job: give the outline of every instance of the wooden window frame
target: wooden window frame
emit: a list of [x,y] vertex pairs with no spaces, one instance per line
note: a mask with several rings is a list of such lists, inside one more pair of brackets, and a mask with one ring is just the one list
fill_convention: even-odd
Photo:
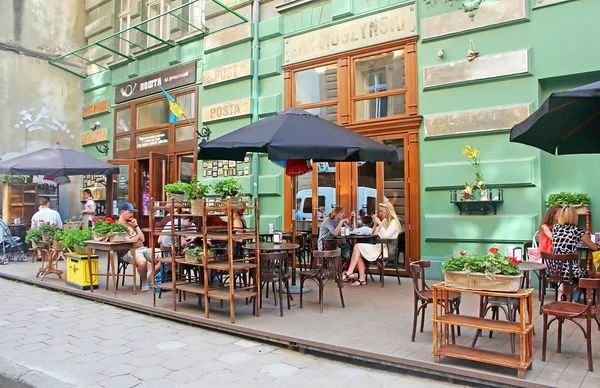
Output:
[[[188,120],[182,120],[175,123],[167,123],[139,129],[137,127],[137,121],[138,107],[144,105],[166,99],[161,93],[148,98],[116,107],[113,119],[113,159],[132,159],[148,157],[150,152],[170,154],[178,153],[195,152],[197,145],[196,138],[186,141],[176,142],[176,128],[189,125]],[[168,131],[168,143],[152,147],[141,148],[137,149],[137,135],[165,129]],[[176,100],[181,96],[186,94],[195,93],[195,97],[193,101],[194,107],[194,118],[189,118],[189,120],[197,129],[198,123],[198,87],[188,88],[190,87],[174,91],[169,91],[169,94]],[[117,133],[117,116],[119,112],[126,109],[130,109],[131,121],[130,131],[125,133]],[[126,151],[116,151],[116,144],[117,140],[126,137],[130,137],[130,149]]]

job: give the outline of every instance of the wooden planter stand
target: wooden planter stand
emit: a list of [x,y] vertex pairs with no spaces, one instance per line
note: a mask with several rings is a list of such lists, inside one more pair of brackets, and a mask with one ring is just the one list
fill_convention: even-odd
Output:
[[[522,289],[516,292],[497,292],[470,290],[448,287],[443,282],[433,286],[433,346],[434,362],[439,363],[442,356],[451,357],[486,363],[510,368],[517,369],[519,378],[525,378],[525,370],[529,369],[533,361],[533,299],[534,289]],[[515,322],[495,320],[477,317],[449,313],[449,292],[460,293],[468,293],[482,296],[519,299],[519,321]],[[518,354],[509,354],[461,345],[451,344],[450,326],[468,327],[481,330],[514,334],[518,337],[520,345]],[[527,319],[524,318],[527,311]]]

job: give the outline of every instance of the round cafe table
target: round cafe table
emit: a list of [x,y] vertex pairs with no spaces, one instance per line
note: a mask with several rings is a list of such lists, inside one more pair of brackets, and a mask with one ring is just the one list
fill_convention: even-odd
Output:
[[[295,244],[286,242],[280,244],[276,244],[269,242],[260,242],[258,246],[258,250],[266,252],[283,251],[291,251],[300,247],[299,244]],[[257,243],[248,243],[243,246],[244,249],[249,250],[257,250]],[[299,286],[295,285],[290,285],[290,293],[296,294],[300,292]],[[306,285],[301,292],[308,292],[311,290]],[[286,261],[285,266],[286,267],[290,266]]]

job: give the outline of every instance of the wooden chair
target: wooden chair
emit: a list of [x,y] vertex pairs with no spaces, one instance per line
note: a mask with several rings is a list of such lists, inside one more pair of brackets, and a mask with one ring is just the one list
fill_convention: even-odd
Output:
[[304,283],[307,279],[311,279],[317,283],[320,309],[320,312],[323,313],[323,298],[325,286],[330,279],[335,280],[338,285],[342,307],[345,308],[345,306],[342,289],[343,285],[341,277],[342,270],[341,257],[341,250],[338,248],[334,250],[322,251],[315,250],[312,254],[317,268],[306,271],[300,273],[300,308],[303,308],[303,293],[302,291]]
[[275,289],[275,283],[278,283],[280,312],[280,316],[283,317],[283,304],[282,300],[283,288],[285,284],[287,299],[287,307],[290,311],[290,305],[291,295],[289,285],[290,274],[285,273],[283,266],[288,255],[288,252],[267,253],[265,252],[260,254],[260,262],[261,298],[260,303],[262,309],[262,289],[266,284],[267,292],[266,297],[268,297],[269,282],[272,286],[275,306],[277,306],[277,297]]
[[[431,264],[429,260],[422,260],[410,264],[410,271],[413,282],[414,296],[414,309],[413,316],[412,339],[413,343],[415,340],[417,321],[419,314],[421,314],[421,323],[420,332],[423,332],[425,319],[425,311],[428,305],[433,303],[433,292],[425,282],[425,268],[429,268]],[[461,293],[449,292],[449,311],[460,314]],[[452,340],[454,343],[454,327],[452,330]],[[457,332],[459,336],[461,335],[460,331],[460,327],[458,327]]]
[[[563,286],[563,290],[568,289],[567,295],[568,301],[571,301],[573,297],[573,289],[576,284],[577,280],[570,269],[578,262],[579,255],[577,253],[571,254],[553,254],[544,252],[540,252],[542,259],[542,261],[547,267],[543,281],[544,282],[543,289],[548,285],[552,286],[555,291],[555,301],[558,301],[558,291],[561,285]],[[545,293],[543,291],[540,307],[540,314],[542,314],[542,306],[544,305]],[[566,271],[563,269],[566,265],[567,269]]]
[[[562,326],[565,320],[573,321],[582,331],[586,340],[587,346],[588,370],[593,373],[593,358],[591,338],[592,318],[594,318],[600,331],[600,303],[596,302],[595,309],[596,309],[595,316],[591,315],[594,307],[593,298],[594,291],[596,294],[600,289],[600,279],[595,279],[583,278],[579,280],[579,287],[586,290],[587,298],[587,304],[583,305],[578,303],[556,301],[542,306],[543,318],[542,363],[546,361],[547,334],[549,327],[554,321],[558,321],[558,329],[557,352],[561,354],[562,330]],[[581,318],[585,319],[586,327],[585,327],[574,319]],[[548,315],[555,316],[548,322]]]
[[[518,299],[513,299],[498,297],[480,296],[480,317],[484,318],[491,309],[492,315],[491,319],[499,320],[500,310],[504,311],[507,321],[516,322],[517,313],[520,308]],[[510,334],[511,351],[513,355],[516,353],[515,338],[517,337],[513,334]],[[473,339],[471,347],[475,347],[477,341],[480,336],[482,331],[481,329],[477,329],[476,333]],[[489,331],[489,338],[493,337],[493,331]]]
[[[379,271],[381,287],[384,288],[385,270],[387,264],[391,262],[395,264],[396,270],[396,275],[400,286],[400,278],[398,264],[398,258],[397,254],[398,244],[398,239],[383,239],[379,238],[376,240],[376,244],[380,244],[381,248],[381,252],[379,256],[375,261],[376,264]],[[387,256],[385,254],[387,250]]]

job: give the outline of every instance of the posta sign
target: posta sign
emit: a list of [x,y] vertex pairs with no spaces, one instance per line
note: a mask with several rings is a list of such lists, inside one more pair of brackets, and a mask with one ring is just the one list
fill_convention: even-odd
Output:
[[166,90],[172,89],[194,83],[196,82],[196,62],[192,62],[187,64],[167,69],[161,72],[156,73],[127,82],[120,84],[116,86],[115,100],[116,104],[151,95],[160,92],[159,86]]

